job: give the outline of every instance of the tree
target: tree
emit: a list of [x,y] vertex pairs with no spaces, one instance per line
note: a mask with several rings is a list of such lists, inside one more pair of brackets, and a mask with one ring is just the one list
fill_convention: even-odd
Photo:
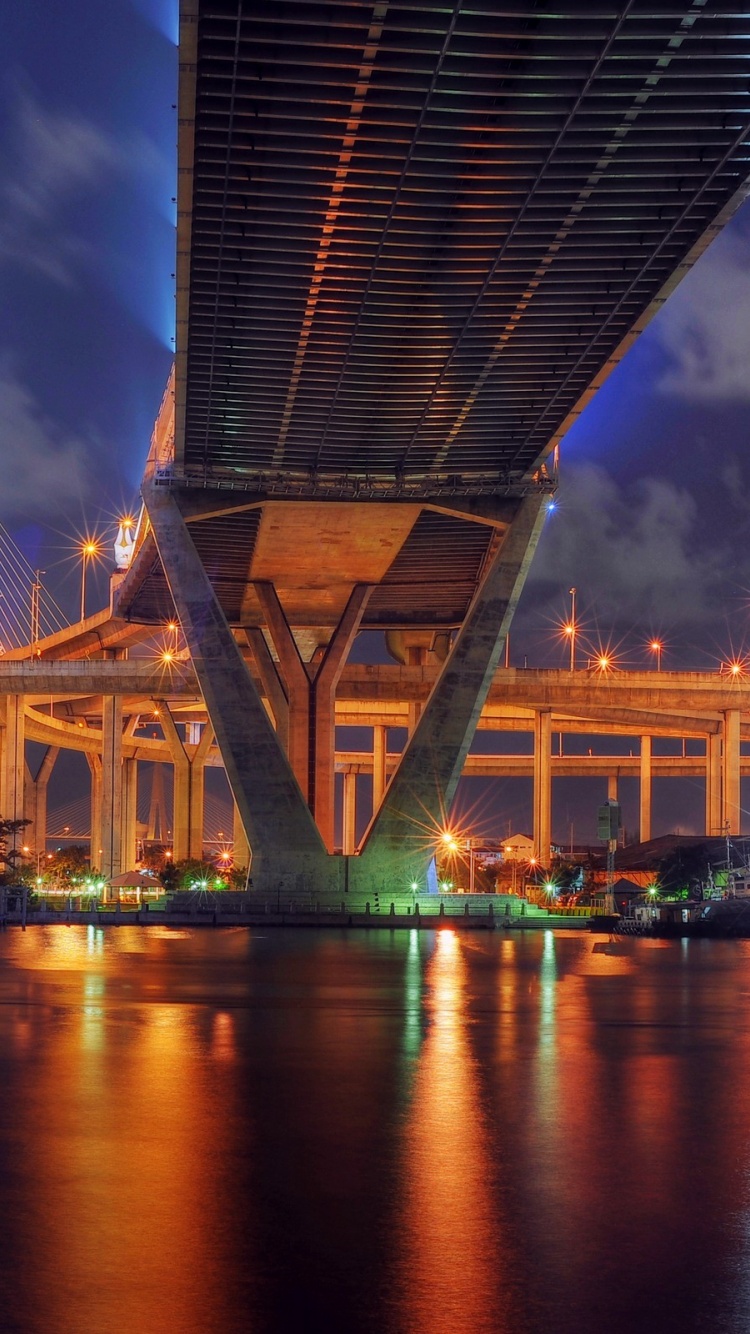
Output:
[[71,883],[90,873],[89,852],[85,846],[73,844],[67,847],[58,849],[46,863],[45,868],[45,873],[58,881],[65,883]]
[[17,879],[15,869],[16,865],[24,856],[20,845],[22,831],[32,822],[28,819],[14,820],[5,820],[0,818],[0,863],[5,864],[1,878],[3,882],[13,881]]

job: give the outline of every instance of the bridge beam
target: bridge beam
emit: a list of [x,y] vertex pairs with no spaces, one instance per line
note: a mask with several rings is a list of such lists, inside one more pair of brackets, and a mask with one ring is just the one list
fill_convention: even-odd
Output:
[[146,482],[142,492],[163,565],[240,816],[253,851],[253,887],[273,893],[280,886],[292,892],[314,887],[339,889],[340,859],[329,858],[288,760],[283,751],[232,631],[229,627],[172,492]]
[[541,530],[546,496],[535,492],[521,500],[505,537],[490,564],[388,788],[379,811],[373,817],[359,857],[352,860],[350,872],[363,887],[386,889],[415,875],[423,880],[438,837],[450,809],[468,751],[492,681]]

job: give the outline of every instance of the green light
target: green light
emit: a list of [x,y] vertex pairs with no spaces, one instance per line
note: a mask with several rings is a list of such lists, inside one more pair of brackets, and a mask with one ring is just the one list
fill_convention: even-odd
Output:
[[413,891],[417,891],[419,887],[419,885],[417,881],[412,881],[411,884],[411,890]]

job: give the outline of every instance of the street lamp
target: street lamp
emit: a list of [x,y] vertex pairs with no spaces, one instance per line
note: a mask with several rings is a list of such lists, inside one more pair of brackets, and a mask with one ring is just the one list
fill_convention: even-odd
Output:
[[100,544],[94,539],[87,539],[83,542],[79,544],[79,549],[81,553],[82,562],[81,597],[80,619],[82,622],[85,618],[86,574],[88,566],[91,562],[100,552]]
[[564,633],[568,636],[570,644],[570,671],[575,670],[577,625],[576,620],[576,588],[572,587],[569,591],[571,598],[571,607],[570,620],[564,627]]
[[663,647],[662,642],[654,638],[650,643],[649,648],[656,654],[657,671],[661,671],[661,662]]

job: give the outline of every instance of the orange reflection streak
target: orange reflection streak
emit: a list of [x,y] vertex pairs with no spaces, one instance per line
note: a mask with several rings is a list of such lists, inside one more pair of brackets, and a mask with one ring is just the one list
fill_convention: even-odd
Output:
[[[29,932],[17,949],[31,975],[57,967],[59,1000],[52,1025],[42,1005],[29,1011],[37,1062],[38,1136],[45,1150],[25,1163],[25,1187],[35,1215],[36,1276],[34,1298],[38,1329],[88,1328],[114,1334],[123,1309],[128,1330],[166,1329],[172,1334],[228,1328],[233,1300],[221,1257],[234,1241],[224,1206],[235,1161],[225,1145],[247,1143],[248,1127],[236,1101],[234,1018],[198,1005],[151,1003],[139,988],[138,971],[123,972],[122,957],[137,952],[138,937],[109,929],[99,955],[100,931],[58,926]],[[158,967],[160,945],[140,937],[140,952],[151,956],[153,985],[160,993],[174,987],[172,976]],[[71,1324],[70,1293],[76,1293],[79,1308]]]
[[398,1255],[395,1285],[402,1327],[412,1334],[501,1334],[506,1327],[500,1297],[502,1281],[502,1247],[491,1187],[492,1168],[476,1070],[467,1035],[466,960],[457,934],[442,929],[426,971],[428,1027],[415,1079],[413,1101],[404,1132],[401,1206],[394,1234]]

